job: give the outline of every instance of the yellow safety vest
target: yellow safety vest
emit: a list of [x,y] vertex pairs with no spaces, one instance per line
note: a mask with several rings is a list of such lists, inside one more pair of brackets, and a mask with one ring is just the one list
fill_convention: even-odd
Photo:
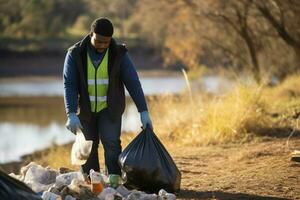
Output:
[[100,64],[101,65],[96,69],[93,64],[90,56],[88,52],[87,55],[87,73],[88,89],[89,97],[91,105],[91,111],[94,112],[98,112],[102,110],[107,107],[107,93],[109,80],[108,71],[108,55],[109,49],[107,49],[103,58]]

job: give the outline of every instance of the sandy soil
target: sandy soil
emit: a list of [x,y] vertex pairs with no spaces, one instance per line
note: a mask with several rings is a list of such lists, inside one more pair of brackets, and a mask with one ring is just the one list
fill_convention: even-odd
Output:
[[290,141],[289,150],[286,145],[286,139],[279,139],[253,144],[202,147],[187,147],[169,151],[174,155],[174,159],[182,173],[181,191],[178,197],[180,199],[218,199],[222,200],[229,199],[300,199],[300,163],[290,161],[290,153],[293,149],[300,148],[300,138]]

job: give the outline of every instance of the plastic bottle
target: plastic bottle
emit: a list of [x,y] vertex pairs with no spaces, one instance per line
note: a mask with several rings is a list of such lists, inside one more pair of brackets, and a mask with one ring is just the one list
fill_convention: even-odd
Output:
[[117,188],[118,186],[123,184],[123,181],[120,175],[114,174],[110,174],[109,177],[109,185],[114,188]]
[[101,174],[100,173],[95,171],[92,169],[90,170],[91,186],[91,191],[95,194],[97,195],[103,191],[102,178]]

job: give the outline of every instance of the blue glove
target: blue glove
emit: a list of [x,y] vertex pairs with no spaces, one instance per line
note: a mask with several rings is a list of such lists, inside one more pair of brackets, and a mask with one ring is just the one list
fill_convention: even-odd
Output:
[[152,122],[150,118],[149,112],[148,111],[144,111],[140,113],[141,120],[143,131],[145,128],[146,130],[147,124],[149,128],[153,130]]
[[78,117],[76,114],[77,113],[68,113],[68,119],[66,124],[66,128],[72,132],[72,133],[76,134],[77,129],[80,129],[78,128],[82,129],[82,126]]

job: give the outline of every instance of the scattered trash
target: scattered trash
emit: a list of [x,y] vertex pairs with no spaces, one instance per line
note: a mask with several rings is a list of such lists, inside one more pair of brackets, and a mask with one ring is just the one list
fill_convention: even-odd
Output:
[[159,197],[155,194],[147,194],[147,193],[135,190],[132,190],[132,192],[130,194],[126,199],[127,200],[157,200],[158,198]]
[[90,140],[86,140],[81,130],[78,130],[76,134],[76,138],[75,141],[72,146],[71,155],[71,163],[74,165],[81,165],[85,164],[90,154],[92,147],[93,142]]
[[62,198],[58,195],[51,192],[45,191],[44,191],[42,195],[43,200],[62,200]]
[[108,180],[109,178],[109,186],[115,188],[116,188],[120,185],[124,184],[124,182],[121,177],[120,175],[114,174],[110,174]]
[[90,170],[91,186],[91,190],[93,193],[97,195],[103,191],[103,186],[102,182],[103,182],[102,178],[101,173],[97,172],[92,169]]
[[[35,163],[31,163],[21,169],[21,175],[11,174],[11,176],[5,175],[10,179],[20,183],[20,187],[18,184],[14,183],[5,188],[11,191],[6,191],[5,195],[21,195],[22,199],[27,200],[31,199],[34,200],[89,200],[175,200],[176,198],[175,194],[169,193],[163,189],[160,190],[158,195],[156,194],[148,194],[144,192],[136,190],[129,190],[123,185],[124,181],[119,175],[114,175],[112,174],[107,176],[93,170],[90,171],[91,182],[89,183],[85,181],[84,176],[81,172],[71,170],[67,168],[57,171],[48,167],[45,168]],[[3,183],[7,184],[11,181],[3,180],[0,173],[0,188]],[[22,180],[28,185],[26,185],[18,180]],[[0,195],[2,200],[2,194],[0,189]],[[14,177],[19,178],[17,181]],[[101,184],[99,188],[97,185]]]
[[119,187],[115,190],[123,196],[123,197],[127,198],[131,192],[125,187],[123,185],[119,185],[121,186],[117,186]]
[[294,150],[291,154],[291,161],[298,162],[300,162],[300,151],[298,150]]
[[77,179],[83,181],[84,181],[84,178],[81,172],[68,172],[70,173],[61,174],[56,177],[56,181],[55,183],[59,188],[59,186],[68,185],[72,183],[70,182],[74,179]]
[[13,173],[11,173],[8,175],[18,180],[22,180],[23,179],[24,181],[24,177],[21,175],[17,175]]
[[3,200],[21,199],[24,200],[41,200],[41,198],[24,183],[6,174],[0,170],[0,199]]
[[77,200],[93,199],[97,199],[95,195],[91,192],[90,187],[90,185],[88,185],[84,182],[74,179],[73,179],[70,185],[64,185],[59,187],[54,184],[48,191],[58,195],[61,196],[62,199],[64,199],[68,196],[70,196],[76,199]]
[[176,200],[176,196],[174,194],[166,192],[164,189],[161,189],[158,194],[161,199],[164,200]]
[[56,176],[58,175],[58,172],[52,169],[48,168],[44,168],[40,165],[38,165],[34,163],[30,163],[29,166],[29,167],[26,171],[26,176],[25,174],[24,182],[36,192],[39,192],[47,190],[54,184],[56,180]]
[[65,167],[60,167],[58,171],[59,171],[60,174],[69,173],[69,172],[73,172],[75,171]]
[[119,161],[123,174],[127,181],[124,185],[130,189],[136,189],[148,192],[155,193],[161,189],[165,189],[169,192],[177,192],[180,190],[181,174],[173,160],[163,145],[159,140],[155,134],[150,128],[146,128],[126,147],[119,157]]
[[84,181],[76,179],[74,179],[70,182],[72,183],[68,185],[68,188],[75,192],[80,193],[80,190],[84,187],[89,187],[89,185],[84,182]]
[[69,195],[67,195],[64,200],[75,200],[77,199]]
[[105,200],[110,199],[115,196],[120,196],[122,197],[114,188],[108,187],[104,189],[97,197],[101,200]]

